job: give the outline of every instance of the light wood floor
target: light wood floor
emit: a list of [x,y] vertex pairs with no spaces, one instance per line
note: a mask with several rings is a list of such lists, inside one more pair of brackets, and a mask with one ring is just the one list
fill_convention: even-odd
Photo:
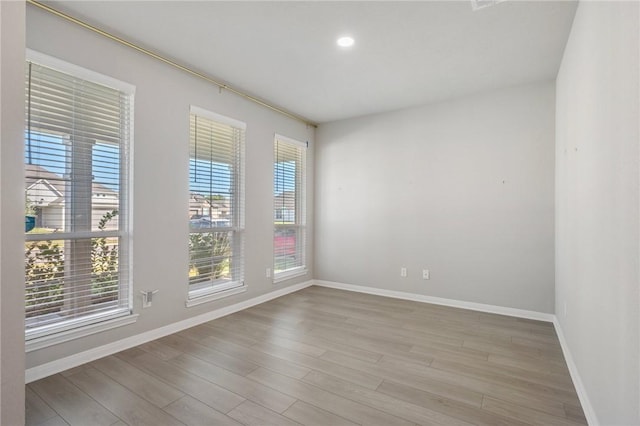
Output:
[[586,423],[552,324],[317,287],[311,287],[252,308],[140,346],[27,385],[27,425],[265,425],[412,425],[582,425]]

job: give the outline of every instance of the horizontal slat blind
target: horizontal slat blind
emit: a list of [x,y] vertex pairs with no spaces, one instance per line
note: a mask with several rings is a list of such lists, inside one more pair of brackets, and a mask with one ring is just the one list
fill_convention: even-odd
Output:
[[30,84],[32,109],[31,114],[32,122],[39,124],[39,130],[43,132],[64,135],[72,134],[76,137],[99,140],[119,144],[121,136],[121,117],[122,93],[116,90],[104,86],[81,80],[72,76],[35,64],[31,64],[31,79]]
[[243,285],[244,264],[243,251],[243,171],[244,127],[233,125],[234,121],[216,120],[216,115],[209,115],[198,109],[190,113],[190,145],[189,180],[190,190],[189,211],[190,225],[189,248],[189,295],[190,299]]
[[306,145],[277,135],[275,139],[274,150],[274,268],[276,275],[288,271],[305,267],[306,226],[306,204],[305,200],[306,176]]
[[85,80],[40,64],[28,62],[26,69],[25,196],[25,287],[27,339],[33,338],[130,312],[127,254],[127,180],[131,94]]

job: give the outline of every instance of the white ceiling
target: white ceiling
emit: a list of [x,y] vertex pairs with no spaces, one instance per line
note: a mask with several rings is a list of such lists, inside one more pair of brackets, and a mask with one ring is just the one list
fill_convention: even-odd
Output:
[[[507,1],[473,12],[469,0],[406,2],[385,1],[365,2],[317,2],[117,1],[56,1],[49,4],[72,15],[210,75],[269,102],[319,123],[418,105],[490,89],[555,78],[576,8],[576,1]],[[341,49],[335,43],[338,35],[351,34],[357,42],[353,48]]]

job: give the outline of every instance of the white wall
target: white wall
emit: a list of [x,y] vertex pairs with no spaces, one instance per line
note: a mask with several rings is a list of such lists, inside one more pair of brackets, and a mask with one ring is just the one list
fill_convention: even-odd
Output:
[[[316,279],[549,313],[554,310],[554,149],[554,86],[550,81],[500,90],[428,106],[320,125],[316,140]],[[431,279],[427,282],[420,277],[423,267],[431,270]],[[401,266],[408,267],[408,278],[400,278]]]
[[16,284],[22,282],[24,277],[23,245],[24,213],[24,190],[22,185],[10,185],[11,182],[21,182],[23,178],[23,150],[22,146],[24,110],[24,66],[25,6],[24,2],[10,1],[0,1],[0,181],[2,185],[0,189],[0,350],[0,425],[19,425],[24,423],[24,296],[23,287]]
[[639,6],[637,2],[580,2],[557,80],[556,159],[556,313],[570,351],[595,414],[591,420],[603,424],[640,424],[639,281],[639,134]]
[[[265,275],[265,268],[273,266],[273,142],[275,133],[313,143],[314,129],[224,91],[220,94],[217,88],[72,24],[29,5],[27,9],[27,46],[32,49],[137,86],[135,100],[133,194],[133,261],[134,311],[140,315],[137,323],[26,354],[28,368],[32,367],[182,320],[312,278],[313,267],[310,263],[307,276],[274,285]],[[245,281],[250,289],[245,293],[191,308],[185,308],[187,285],[188,199],[188,145],[190,104],[246,122],[246,186]],[[160,289],[151,308],[142,310],[139,290]],[[309,151],[309,190],[313,188],[313,147]],[[308,211],[313,211],[313,193],[309,192]],[[311,229],[314,223],[311,217],[308,222]],[[309,252],[308,259],[313,259],[313,253]]]

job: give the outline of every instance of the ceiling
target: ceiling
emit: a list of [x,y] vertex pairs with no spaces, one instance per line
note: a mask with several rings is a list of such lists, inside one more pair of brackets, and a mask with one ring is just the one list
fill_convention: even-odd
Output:
[[[55,1],[47,3],[58,9],[225,82],[232,86],[317,123],[321,123],[424,104],[496,88],[555,78],[577,6],[576,1],[506,1],[474,12],[469,0],[408,2],[386,1],[247,2],[187,1]],[[355,46],[346,49],[336,46],[336,38],[349,33],[355,40]]]

